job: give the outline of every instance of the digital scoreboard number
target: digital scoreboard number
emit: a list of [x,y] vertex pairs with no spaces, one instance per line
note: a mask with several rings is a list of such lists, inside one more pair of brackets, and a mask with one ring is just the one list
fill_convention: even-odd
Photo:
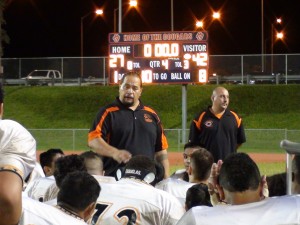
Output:
[[124,74],[130,71],[141,71],[142,83],[174,83],[178,84],[199,83],[206,83],[208,75],[208,55],[207,32],[183,31],[185,32],[162,32],[140,33],[109,33],[109,84],[117,84]]

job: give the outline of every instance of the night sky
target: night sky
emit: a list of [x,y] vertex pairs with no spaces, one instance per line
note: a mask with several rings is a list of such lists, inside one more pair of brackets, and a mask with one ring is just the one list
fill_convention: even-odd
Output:
[[[100,7],[104,7],[104,15],[96,17],[92,13],[83,20],[84,34],[84,56],[107,56],[108,48],[108,34],[114,31],[114,9],[118,8],[118,0],[10,0],[4,12],[6,23],[3,27],[7,32],[10,38],[10,44],[4,46],[4,57],[80,57],[80,25],[81,17]],[[207,17],[206,26],[209,36],[209,53],[215,55],[228,54],[261,54],[261,0],[229,0],[225,1],[217,0],[174,0],[174,31],[194,30],[195,19]],[[300,53],[300,0],[264,0],[264,31],[266,51],[270,54],[270,47],[271,25],[277,17],[281,17],[283,21],[277,28],[283,29],[285,33],[285,41],[276,42],[274,46],[274,53]],[[171,31],[171,13],[170,0],[138,0],[138,8],[128,10],[127,0],[123,0],[123,19],[122,32],[138,32]],[[211,21],[212,10],[221,10],[221,21]]]

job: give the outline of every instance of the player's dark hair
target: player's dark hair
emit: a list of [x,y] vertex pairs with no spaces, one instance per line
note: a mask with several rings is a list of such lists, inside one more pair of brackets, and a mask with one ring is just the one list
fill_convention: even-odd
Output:
[[80,156],[85,159],[91,159],[102,158],[100,157],[102,156],[97,153],[93,151],[86,151],[82,153],[81,152]]
[[0,104],[4,102],[4,92],[2,83],[0,83]]
[[46,151],[41,153],[39,159],[40,157],[40,162],[42,169],[44,166],[48,166],[50,167],[54,157],[55,157],[56,154],[60,154],[64,155],[63,151],[61,149],[55,148],[51,148],[53,149],[50,149]]
[[138,78],[139,78],[140,82],[140,86],[142,89],[142,80],[141,75],[139,71],[131,71],[129,72],[124,74],[122,78],[120,80],[120,84],[124,84],[123,83],[126,77],[130,76],[134,76]]
[[61,183],[57,198],[58,205],[66,205],[66,204],[76,210],[81,211],[85,210],[90,204],[96,202],[98,197],[100,193],[101,188],[99,184],[96,179],[85,171],[77,171],[67,174]]
[[184,150],[188,148],[198,149],[202,148],[202,147],[192,142],[187,142],[184,146]]
[[87,171],[91,174],[95,175],[95,171],[99,172],[103,172],[103,163],[101,155],[95,152],[91,151],[86,151],[82,153],[81,152],[80,157],[81,157],[85,160],[84,161]]
[[157,174],[155,163],[155,161],[146,156],[142,155],[137,155],[132,157],[126,165],[125,164],[124,171],[122,177],[127,178],[131,178],[138,179],[142,181],[144,181],[149,184],[155,183],[155,179]]
[[248,190],[255,190],[258,188],[261,181],[261,177],[260,172],[255,162],[245,153],[234,153],[227,156],[223,162],[220,172],[219,177],[219,184],[225,189],[231,192],[242,192]]
[[155,161],[146,156],[142,155],[135,155],[137,156],[133,156],[126,165],[125,167],[125,171],[127,169],[131,169],[146,170],[155,174],[156,174]]
[[283,173],[276,174],[269,176],[266,177],[266,178],[268,186],[269,193],[269,197],[277,196],[281,196],[286,195],[286,174],[285,172]]
[[212,154],[204,148],[199,148],[199,149],[193,152],[190,157],[190,161],[193,169],[193,174],[194,178],[201,181],[206,180],[207,180],[210,174],[211,168],[214,161]]
[[60,188],[60,185],[63,180],[69,173],[77,171],[85,171],[86,173],[86,169],[83,158],[78,155],[74,154],[70,155],[68,155],[64,157],[59,158],[55,163],[55,165],[54,176],[56,181],[56,185]]
[[186,210],[188,210],[193,207],[198,206],[204,205],[207,206],[212,206],[210,199],[210,196],[208,191],[208,187],[207,185],[202,183],[199,183],[192,186],[187,190],[186,197],[185,206],[186,204]]

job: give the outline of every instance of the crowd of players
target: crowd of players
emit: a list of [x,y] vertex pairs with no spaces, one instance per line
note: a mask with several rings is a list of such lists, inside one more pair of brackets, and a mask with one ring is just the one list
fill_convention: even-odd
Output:
[[[293,162],[292,196],[268,197],[267,189],[273,192],[273,196],[283,195],[273,190],[279,188],[277,183],[268,187],[267,186],[265,177],[261,175],[255,162],[245,153],[235,153],[228,156],[225,160],[214,164],[212,154],[202,147],[186,144],[184,151],[184,159],[185,169],[177,171],[167,179],[163,179],[163,166],[158,165],[155,161],[141,155],[132,157],[123,170],[119,171],[116,178],[104,175],[102,160],[98,154],[90,150],[81,154],[64,155],[61,149],[50,149],[40,155],[40,165],[32,157],[35,147],[31,146],[30,151],[24,152],[12,151],[7,154],[2,151],[1,158],[8,156],[18,161],[19,165],[23,165],[18,172],[2,166],[0,177],[7,173],[22,181],[22,195],[13,197],[20,198],[21,202],[14,202],[11,207],[16,208],[18,204],[22,207],[19,212],[19,223],[9,217],[4,221],[2,217],[5,213],[14,213],[1,207],[1,217],[1,224],[22,224],[27,225],[38,224],[110,224],[177,224],[181,225],[206,224],[300,224],[298,210],[300,202],[299,192],[300,168],[300,156],[296,155]],[[0,188],[1,203],[8,203],[3,201],[6,193]],[[36,178],[25,181],[29,176],[30,172]],[[29,164],[24,161],[27,157],[33,160]],[[27,133],[28,139],[21,140],[32,140],[31,134]],[[11,166],[18,165],[9,160]],[[13,187],[21,183],[16,181]],[[10,149],[19,150],[16,146]],[[27,174],[20,179],[22,173]],[[285,188],[285,184],[281,184],[281,188]],[[1,178],[1,184],[5,181]]]
[[[204,148],[194,145],[186,144],[184,148],[184,169],[177,171],[168,178],[164,178],[165,173],[164,166],[154,160],[142,155],[133,156],[123,168],[118,170],[116,177],[104,176],[102,157],[91,150],[80,154],[65,155],[61,149],[50,149],[40,154],[38,163],[36,159],[36,142],[33,136],[20,124],[15,121],[0,119],[0,225],[69,225],[91,224],[96,225],[133,224],[153,225],[248,224],[300,224],[300,160],[300,156],[295,155],[293,161],[292,195],[288,196],[284,192],[286,185],[281,178],[286,176],[281,174],[267,178],[261,175],[256,163],[245,153],[234,153],[229,155],[222,161],[215,162],[211,153]],[[0,114],[2,119],[3,109],[3,93],[1,88],[0,95]]]

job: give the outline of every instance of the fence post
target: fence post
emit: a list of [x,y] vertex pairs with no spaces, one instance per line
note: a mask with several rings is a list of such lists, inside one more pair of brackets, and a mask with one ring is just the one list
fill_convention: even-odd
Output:
[[75,149],[75,129],[72,129],[73,133],[73,152]]

